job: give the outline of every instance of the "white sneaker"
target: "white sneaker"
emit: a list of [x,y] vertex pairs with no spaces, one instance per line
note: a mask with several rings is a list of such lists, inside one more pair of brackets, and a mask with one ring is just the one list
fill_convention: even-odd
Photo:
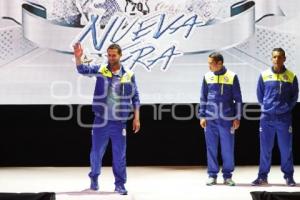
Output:
[[212,177],[209,177],[208,181],[206,183],[207,187],[208,186],[216,185],[217,183],[217,179]]
[[230,186],[235,186],[235,182],[230,178],[224,180],[224,184]]

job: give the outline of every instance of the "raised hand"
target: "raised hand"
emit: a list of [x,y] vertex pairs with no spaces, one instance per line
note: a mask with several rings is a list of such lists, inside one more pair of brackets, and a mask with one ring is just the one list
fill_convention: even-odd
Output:
[[83,54],[83,50],[80,43],[79,42],[77,43],[73,46],[74,50],[74,54],[76,58],[81,58]]

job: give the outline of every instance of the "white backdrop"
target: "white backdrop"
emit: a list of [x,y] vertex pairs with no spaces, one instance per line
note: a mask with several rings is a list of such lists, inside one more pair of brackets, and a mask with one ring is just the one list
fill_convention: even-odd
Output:
[[[15,20],[4,18],[0,19],[0,104],[90,104],[96,79],[80,76],[77,72],[73,60],[73,56],[65,52],[55,51],[48,46],[44,46],[31,39],[25,38],[22,17],[22,10],[17,2],[5,4],[5,0],[0,2],[0,16],[13,18]],[[251,23],[255,24],[253,34],[245,41],[218,49],[225,55],[225,66],[238,74],[241,84],[244,102],[256,102],[256,83],[260,72],[271,65],[271,50],[275,47],[283,47],[287,53],[287,67],[300,75],[299,64],[300,55],[299,51],[300,37],[297,31],[299,24],[299,16],[295,10],[300,2],[293,0],[282,1],[278,0],[255,0],[255,18]],[[140,92],[142,103],[198,103],[199,99],[201,84],[203,76],[208,70],[207,61],[208,52],[197,52],[199,53],[188,54],[175,58],[170,64],[167,71],[162,71],[160,62],[154,66],[150,72],[139,66],[134,67]],[[45,0],[35,0],[36,3],[46,8],[47,16],[44,20],[55,24],[77,28],[78,23],[83,26],[88,23],[83,15],[90,12],[109,17],[114,15],[107,10],[120,10],[125,13],[126,0],[87,1],[87,5],[84,1],[65,0],[55,4]],[[230,17],[230,6],[240,1],[215,0],[217,1],[199,0],[183,1],[179,4],[175,4],[168,0],[162,1],[154,1],[148,0],[150,10],[144,9],[150,13],[156,9],[162,9],[170,16],[177,12],[187,12],[191,10],[203,18],[206,24],[203,28],[224,23],[229,20],[233,20],[238,16]],[[216,38],[221,37],[225,40],[240,38],[240,33],[232,28],[231,35],[225,35],[220,31],[210,33],[212,47]],[[26,27],[33,33],[39,32],[38,27]],[[104,7],[113,3],[117,3],[113,9]],[[136,12],[136,16],[145,16],[140,12]],[[107,18],[103,18],[102,23],[107,23]],[[75,17],[81,13],[80,21]],[[192,41],[196,46],[199,41]]]

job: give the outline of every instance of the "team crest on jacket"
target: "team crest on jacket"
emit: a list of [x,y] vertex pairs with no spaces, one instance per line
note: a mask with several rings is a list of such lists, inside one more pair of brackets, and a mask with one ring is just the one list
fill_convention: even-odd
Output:
[[267,76],[269,77],[267,78],[272,79],[273,75],[271,74]]
[[226,75],[224,78],[224,82],[229,82],[229,79]]

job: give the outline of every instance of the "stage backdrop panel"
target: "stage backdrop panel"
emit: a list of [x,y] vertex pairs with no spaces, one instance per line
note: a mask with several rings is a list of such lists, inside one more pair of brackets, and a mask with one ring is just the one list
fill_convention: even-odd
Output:
[[259,73],[271,66],[271,50],[276,47],[283,47],[287,53],[287,59],[286,66],[299,76],[300,54],[298,50],[300,42],[299,31],[299,15],[295,8],[299,8],[299,1],[293,0],[261,0],[249,1],[227,0],[186,0],[176,3],[170,0],[117,0],[77,1],[73,0],[61,1],[39,0],[1,0],[0,5],[0,104],[90,104],[96,79],[80,76],[76,70],[72,53],[72,44],[77,41],[81,41],[85,50],[85,60],[93,64],[106,63],[106,47],[113,42],[120,43],[124,50],[123,61],[125,66],[135,71],[140,91],[141,102],[145,104],[152,103],[198,103],[201,84],[204,75],[208,70],[207,57],[211,51],[221,51],[225,58],[225,66],[237,73],[240,79],[243,97],[245,102],[257,102],[255,91]]

